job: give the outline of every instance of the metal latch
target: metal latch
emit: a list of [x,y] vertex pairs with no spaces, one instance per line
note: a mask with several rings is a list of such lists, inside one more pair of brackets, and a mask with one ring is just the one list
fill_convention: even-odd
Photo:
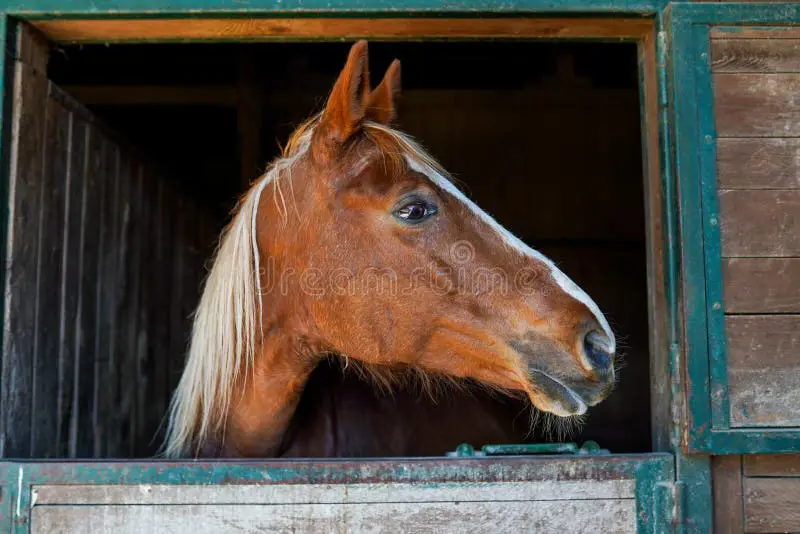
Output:
[[498,456],[541,455],[563,454],[584,455],[610,454],[608,450],[600,448],[595,441],[587,441],[580,447],[575,443],[549,443],[486,445],[476,451],[472,445],[465,443],[460,444],[455,451],[447,452],[446,457],[475,457]]

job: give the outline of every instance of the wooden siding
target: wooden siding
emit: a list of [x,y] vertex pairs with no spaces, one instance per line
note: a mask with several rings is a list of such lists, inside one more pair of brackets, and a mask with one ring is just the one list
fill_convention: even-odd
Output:
[[[208,227],[197,207],[184,199],[180,210],[172,209],[181,196],[148,161],[98,122],[90,113],[45,78],[46,52],[32,33],[25,30],[21,38],[19,58],[16,62],[10,188],[11,229],[9,238],[4,349],[2,365],[2,455],[6,457],[85,457],[136,456],[153,453],[155,434],[161,422],[174,381],[169,371],[182,356],[190,312],[196,301],[205,248],[198,240],[208,241]],[[189,218],[191,225],[167,224],[177,217]],[[180,292],[170,295],[169,288],[180,278]],[[175,333],[169,340],[164,330]]]
[[754,455],[720,457],[714,459],[714,486],[715,532],[728,534],[741,532],[756,533],[800,532],[800,455]]
[[592,480],[570,481],[544,480],[540,481],[431,484],[394,483],[340,484],[302,484],[254,486],[170,486],[147,485],[123,486],[34,486],[31,532],[67,532],[107,530],[117,532],[238,532],[259,530],[303,532],[396,532],[401,531],[453,533],[490,531],[495,532],[550,531],[588,532],[636,532],[636,504],[633,480]]
[[725,302],[731,427],[790,427],[800,425],[800,414],[796,409],[800,396],[800,253],[800,102],[800,35],[793,34],[783,39],[759,38],[757,31],[744,35],[713,32],[711,44],[716,124],[718,136],[718,186],[724,298]]

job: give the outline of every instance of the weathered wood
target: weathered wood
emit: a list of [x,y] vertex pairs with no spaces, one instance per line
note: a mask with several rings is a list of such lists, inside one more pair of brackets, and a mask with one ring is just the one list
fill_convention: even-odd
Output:
[[157,506],[77,506],[35,507],[32,513],[32,533],[86,532],[90,530],[111,531],[121,533],[133,532],[208,533],[271,531],[306,533],[331,532],[369,532],[378,533],[407,532],[460,534],[470,532],[516,533],[526,531],[542,531],[584,533],[636,531],[635,500],[579,500],[574,501],[415,503],[345,504],[334,506],[326,504],[279,505],[189,505],[165,507]]
[[800,257],[800,189],[795,190],[719,190],[720,214],[720,225],[723,257]]
[[[45,136],[44,102],[47,96],[47,79],[40,73],[22,62],[16,62],[15,73],[9,180],[9,227],[8,232],[5,307],[4,341],[2,367],[2,437],[0,444],[2,456],[24,456],[30,453],[31,439],[33,368],[35,338],[37,274],[40,192],[39,185],[43,168],[42,153]],[[24,33],[20,39],[25,42]]]
[[743,466],[745,476],[752,477],[763,476],[767,477],[776,476],[795,476],[800,475],[800,455],[781,454],[779,455],[748,455],[744,457]]
[[762,316],[741,316],[726,316],[727,346],[731,425],[735,427],[788,427],[800,425],[800,417],[797,407],[800,402],[800,316],[795,315],[785,316],[772,315]]
[[104,144],[103,176],[105,181],[101,205],[100,224],[100,243],[101,259],[98,292],[100,296],[98,334],[97,371],[96,376],[97,382],[95,432],[95,455],[102,457],[112,454],[109,447],[107,434],[114,424],[114,396],[116,389],[116,362],[114,357],[116,338],[116,305],[117,251],[119,244],[117,239],[118,207],[119,188],[118,169],[118,148],[106,140]]
[[88,458],[95,456],[94,423],[94,413],[97,408],[95,393],[99,381],[96,375],[99,343],[99,311],[101,295],[98,290],[101,286],[99,276],[102,253],[100,246],[101,217],[106,177],[102,174],[103,168],[105,144],[99,133],[87,127],[86,151],[87,157],[85,173],[83,180],[81,228],[81,257],[79,285],[79,301],[76,325],[76,338],[77,404],[74,442],[76,447],[70,454],[75,457]]
[[74,456],[76,448],[75,426],[77,422],[77,390],[79,366],[78,339],[80,328],[78,319],[81,282],[85,274],[82,270],[83,196],[84,187],[87,126],[71,113],[69,115],[67,175],[65,181],[65,200],[63,226],[63,252],[62,256],[60,318],[58,344],[58,377],[59,391],[58,400],[57,457],[65,457]]
[[466,482],[450,485],[434,485],[399,482],[338,485],[324,484],[210,485],[47,485],[35,487],[36,505],[173,505],[226,503],[249,504],[305,504],[319,502],[334,504],[355,503],[405,502],[412,503],[467,501],[548,501],[626,499],[634,498],[635,484],[633,480],[574,480],[570,481],[543,480],[532,482]]
[[792,26],[749,26],[741,25],[734,28],[730,27],[723,28],[713,27],[709,30],[712,40],[725,39],[800,39],[800,28]]
[[742,457],[738,456],[727,455],[712,457],[713,502],[714,514],[714,532],[720,534],[727,534],[740,533],[744,531],[743,516]]
[[717,181],[719,189],[800,189],[800,139],[792,138],[722,138],[717,141]]
[[34,372],[32,390],[33,406],[31,455],[39,457],[57,457],[58,440],[59,358],[60,305],[62,297],[62,265],[64,250],[64,218],[66,199],[66,177],[68,173],[70,122],[69,112],[56,99],[48,98],[46,106],[46,124],[43,157],[43,172],[40,184],[40,204],[38,245],[39,249],[37,270],[36,315],[34,349]]
[[800,313],[800,258],[723,258],[723,268],[724,304],[726,312],[742,314],[777,313]]
[[746,477],[744,481],[745,505],[745,532],[754,533],[795,532],[800,531],[800,478],[752,478]]
[[652,29],[652,21],[641,19],[616,19],[500,18],[463,19],[455,18],[257,18],[242,19],[221,18],[204,18],[200,19],[118,20],[35,20],[30,22],[53,42],[108,42],[170,40],[208,40],[221,39],[230,40],[345,39],[368,38],[375,40],[420,38],[425,37],[473,38],[530,37],[561,38],[602,38],[639,37]]
[[797,95],[800,94],[800,73],[736,74],[716,73],[713,77],[715,100],[715,112],[717,132],[719,137],[800,137],[800,100]]
[[712,71],[716,72],[737,73],[755,73],[800,72],[800,40],[740,39],[713,39],[711,43],[712,61]]

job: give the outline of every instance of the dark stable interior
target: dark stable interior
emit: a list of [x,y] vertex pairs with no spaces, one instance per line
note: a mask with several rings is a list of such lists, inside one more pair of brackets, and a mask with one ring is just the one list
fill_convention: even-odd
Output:
[[[415,137],[464,184],[470,196],[516,235],[551,258],[598,303],[618,335],[622,367],[614,394],[590,411],[582,428],[566,434],[542,417],[530,433],[531,412],[523,402],[489,394],[478,388],[442,392],[433,402],[412,389],[385,396],[352,372],[343,375],[337,362],[322,363],[307,386],[292,432],[303,433],[304,423],[316,421],[315,429],[354,452],[379,450],[382,455],[441,455],[465,441],[475,446],[492,443],[594,440],[614,453],[651,451],[650,396],[643,176],[636,46],[625,43],[476,42],[370,43],[370,57],[373,86],[395,56],[402,61],[403,92],[397,126]],[[167,169],[186,194],[195,196],[222,227],[236,198],[275,155],[294,127],[321,107],[347,55],[349,43],[67,46],[51,53],[49,77]],[[359,423],[364,431],[344,433],[346,418]],[[378,404],[393,409],[396,417],[369,408]],[[397,448],[400,440],[416,444],[410,448]],[[242,94],[250,106],[235,104]]]

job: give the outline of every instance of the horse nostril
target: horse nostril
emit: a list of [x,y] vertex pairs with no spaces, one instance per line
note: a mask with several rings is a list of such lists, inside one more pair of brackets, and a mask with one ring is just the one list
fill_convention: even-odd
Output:
[[605,335],[597,331],[591,331],[584,337],[584,349],[586,357],[597,370],[606,370],[610,368],[612,363],[613,355],[609,350],[608,340]]

